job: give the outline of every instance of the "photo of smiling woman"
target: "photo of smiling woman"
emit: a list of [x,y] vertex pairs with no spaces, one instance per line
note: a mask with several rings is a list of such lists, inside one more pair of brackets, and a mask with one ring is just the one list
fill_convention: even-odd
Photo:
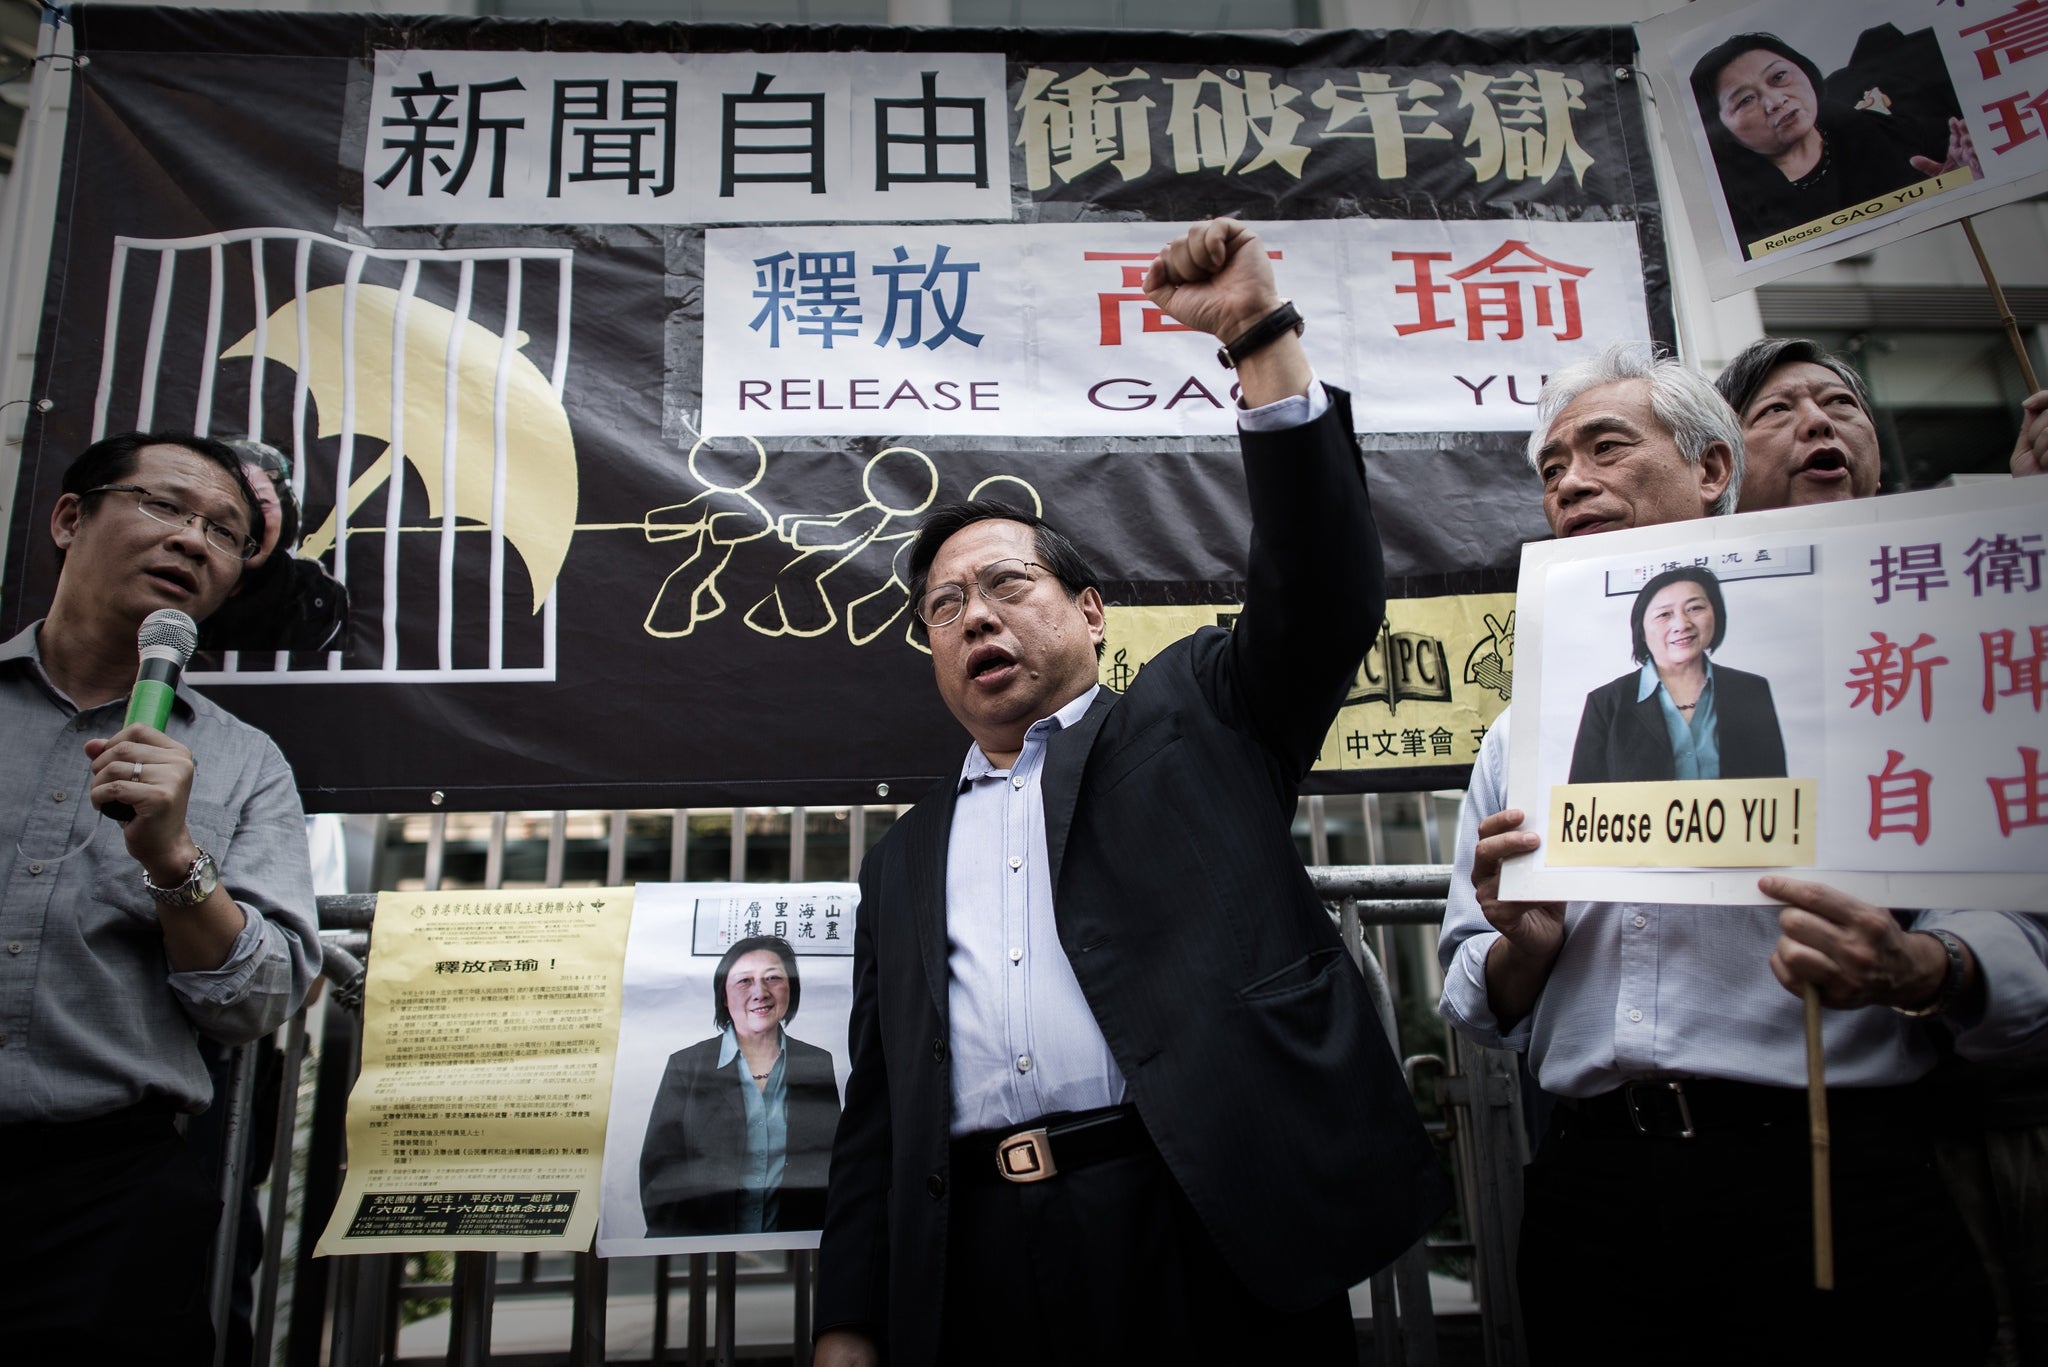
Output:
[[714,1020],[720,1034],[671,1054],[652,1107],[639,1162],[641,1203],[649,1238],[817,1229],[822,1226],[827,1170],[840,1107],[830,1052],[788,1036],[784,1026],[795,1017],[801,996],[796,954],[785,939],[759,935],[734,942],[719,962],[713,981]]
[[1783,737],[1767,679],[1711,661],[1709,657],[1725,640],[1729,618],[1719,579],[1703,567],[1670,569],[1651,578],[1636,596],[1630,615],[1633,656],[1639,667],[1592,691],[1586,698],[1572,759],[1569,783],[1590,783],[1785,777],[1787,772]]
[[1771,33],[1744,33],[1721,42],[1695,64],[1689,81],[1721,181],[1724,198],[1744,259],[1752,257],[1754,243],[1961,167],[1983,175],[1966,126],[1959,117],[1945,120],[1946,145],[1924,145],[1926,133],[1877,86],[1865,90],[1855,106],[1828,97],[1822,72],[1814,61]]

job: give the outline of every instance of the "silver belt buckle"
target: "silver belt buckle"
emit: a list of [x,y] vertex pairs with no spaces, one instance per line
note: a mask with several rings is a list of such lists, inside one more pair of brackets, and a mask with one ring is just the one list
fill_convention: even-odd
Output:
[[[1624,1094],[1632,1123],[1639,1134],[1655,1137],[1695,1138],[1697,1133],[1682,1082],[1679,1078],[1666,1080],[1625,1083]],[[1638,1088],[1667,1090],[1675,1097],[1680,1126],[1675,1136],[1669,1136],[1661,1129],[1652,1127],[1646,1123],[1638,1101]]]
[[1052,1156],[1047,1131],[1041,1128],[1017,1133],[1005,1139],[997,1146],[996,1159],[999,1173],[1005,1180],[1015,1183],[1037,1182],[1056,1175],[1057,1169]]

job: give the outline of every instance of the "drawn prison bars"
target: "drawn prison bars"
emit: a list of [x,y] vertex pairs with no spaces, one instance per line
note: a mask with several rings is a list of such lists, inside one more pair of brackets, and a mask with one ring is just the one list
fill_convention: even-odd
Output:
[[[395,249],[354,246],[310,231],[264,228],[177,239],[116,238],[109,277],[103,355],[91,433],[187,425],[201,435],[254,435],[292,452],[292,486],[304,509],[310,460],[331,465],[334,512],[323,522],[307,517],[309,555],[332,547],[332,570],[354,602],[350,646],[318,655],[227,653],[219,669],[193,672],[194,682],[552,681],[557,668],[556,577],[575,529],[576,458],[561,400],[569,357],[573,253],[561,248]],[[533,611],[506,611],[508,541],[533,583]],[[419,471],[438,523],[406,526],[406,464]],[[545,375],[523,351],[522,311],[552,353]],[[278,368],[292,373],[288,442],[284,436]],[[407,531],[432,535],[437,554],[405,553]],[[247,361],[246,409],[237,387],[220,362]],[[351,550],[351,539],[382,533],[380,558]],[[385,487],[381,523],[356,516]],[[357,443],[382,438],[387,450],[364,460]],[[488,554],[465,549],[480,532]]]

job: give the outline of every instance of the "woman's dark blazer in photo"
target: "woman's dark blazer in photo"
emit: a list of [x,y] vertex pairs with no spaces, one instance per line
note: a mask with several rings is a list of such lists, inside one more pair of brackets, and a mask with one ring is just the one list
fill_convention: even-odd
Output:
[[[746,1143],[745,1103],[739,1091],[741,1053],[722,1068],[717,1066],[722,1034],[672,1053],[654,1101],[640,1157],[640,1191],[648,1238],[729,1234],[737,1231]],[[818,1229],[822,1227],[829,1160],[840,1107],[830,1052],[786,1035],[786,1162],[779,1200],[778,1231]]]
[[[1634,670],[1592,691],[1586,698],[1570,769],[1570,783],[1662,781],[1675,779],[1675,765],[1665,718],[1656,694],[1638,701],[1641,671]],[[1721,779],[1786,777],[1787,769],[1782,733],[1767,679],[1716,663],[1711,667]]]

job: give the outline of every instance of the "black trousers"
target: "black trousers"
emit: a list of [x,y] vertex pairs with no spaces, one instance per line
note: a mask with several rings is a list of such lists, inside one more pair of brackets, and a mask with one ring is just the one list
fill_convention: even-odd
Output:
[[1782,1120],[1715,1129],[1703,1114],[1696,1139],[1652,1138],[1559,1105],[1537,1159],[1525,1171],[1525,1210],[1517,1271],[1532,1363],[1682,1365],[1869,1363],[1981,1365],[1994,1328],[1987,1284],[1969,1237],[1933,1166],[1931,1142],[1906,1088],[1890,1104],[1830,1093],[1836,1290],[1822,1293],[1813,1287],[1810,1149],[1799,1093]]
[[208,1253],[220,1207],[208,1166],[177,1131],[168,1110],[138,1110],[74,1125],[35,1125],[0,1129],[0,1168],[13,1178],[0,1229],[0,1358],[23,1367],[128,1362],[202,1367],[211,1361],[214,1339],[205,1297]]
[[1230,1270],[1156,1153],[1148,1151],[1081,1167],[1036,1184],[976,1183],[956,1172],[951,1195],[941,1361],[951,1367],[1129,1367],[1148,1363],[1333,1365],[1354,1366],[1358,1355],[1347,1297],[1341,1294],[1303,1313],[1281,1313],[1254,1299]]

